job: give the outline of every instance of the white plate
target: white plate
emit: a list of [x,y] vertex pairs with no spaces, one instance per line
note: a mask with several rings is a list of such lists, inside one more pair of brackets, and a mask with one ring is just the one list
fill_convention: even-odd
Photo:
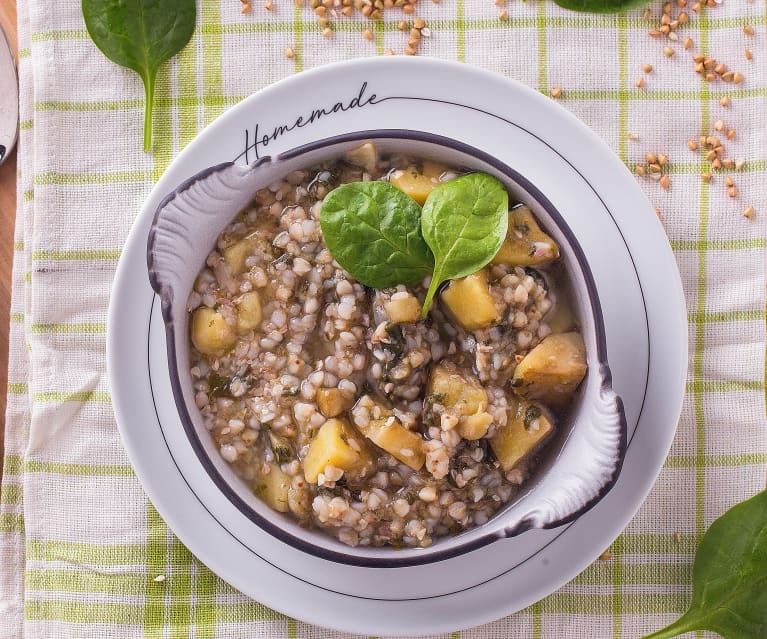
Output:
[[[134,225],[118,267],[110,309],[107,358],[113,402],[125,446],[148,495],[176,534],[206,565],[237,588],[281,612],[312,623],[357,633],[412,635],[450,631],[477,625],[516,611],[554,591],[585,568],[620,533],[649,492],[671,444],[682,402],[687,360],[687,329],[681,283],[664,231],[631,175],[600,139],[562,108],[521,84],[467,66],[425,59],[383,58],[347,62],[304,73],[269,87],[234,107],[205,130],[178,156],[158,183]],[[609,496],[575,523],[548,531],[530,531],[451,560],[412,568],[369,569],[339,565],[306,555],[266,535],[222,497],[192,451],[176,412],[168,377],[164,327],[146,271],[146,239],[154,210],[166,194],[201,169],[229,160],[248,161],[326,137],[369,128],[416,129],[451,137],[489,152],[521,173],[549,198],[576,234],[592,268],[603,310],[614,388],[624,399],[630,442],[621,477]]]

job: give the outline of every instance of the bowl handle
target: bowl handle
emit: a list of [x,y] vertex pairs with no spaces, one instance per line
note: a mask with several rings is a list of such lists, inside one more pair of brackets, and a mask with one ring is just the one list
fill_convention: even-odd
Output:
[[624,459],[627,442],[626,420],[622,401],[612,388],[610,368],[605,364],[600,364],[598,377],[599,389],[586,400],[578,420],[578,424],[569,437],[562,452],[544,481],[531,492],[520,505],[520,513],[505,521],[500,533],[500,537],[512,537],[532,528],[553,528],[570,522],[594,506],[610,490],[617,480]]
[[236,165],[230,162],[208,168],[185,181],[164,199],[157,208],[148,236],[147,259],[149,279],[152,287],[161,299],[163,316],[167,324],[173,323],[177,307],[185,308],[187,299],[177,300],[176,295],[189,292],[200,268],[224,226],[251,201],[256,189],[256,181],[260,179],[256,169],[264,163],[270,161],[270,157],[264,157],[249,166]]

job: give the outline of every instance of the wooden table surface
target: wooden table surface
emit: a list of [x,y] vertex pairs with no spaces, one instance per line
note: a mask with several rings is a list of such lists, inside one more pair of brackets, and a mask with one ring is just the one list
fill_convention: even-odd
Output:
[[[16,206],[16,155],[11,156],[0,167],[0,458],[2,458],[5,423],[5,406],[6,402],[8,347],[11,283],[15,210]],[[15,54],[18,50],[16,20],[16,0],[0,0],[0,23]],[[0,462],[0,478],[2,475],[2,466]]]

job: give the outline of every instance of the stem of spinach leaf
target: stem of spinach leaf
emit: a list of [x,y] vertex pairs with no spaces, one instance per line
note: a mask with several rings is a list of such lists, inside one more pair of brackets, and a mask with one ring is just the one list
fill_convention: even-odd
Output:
[[699,626],[690,622],[685,615],[668,626],[649,635],[644,636],[643,639],[667,639],[698,629]]
[[434,296],[445,278],[443,276],[441,271],[436,271],[432,274],[432,278],[421,310],[421,317],[426,318],[432,303]]
[[156,73],[150,73],[146,76],[142,76],[145,92],[145,104],[144,127],[144,137],[143,150],[146,152],[150,150],[152,143],[152,130],[153,112],[154,94]]

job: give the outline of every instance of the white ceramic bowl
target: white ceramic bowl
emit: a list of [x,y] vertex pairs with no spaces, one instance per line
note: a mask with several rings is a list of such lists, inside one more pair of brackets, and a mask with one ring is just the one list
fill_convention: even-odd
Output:
[[[574,234],[544,195],[517,172],[486,153],[449,138],[412,130],[379,130],[351,133],[310,143],[272,157],[262,157],[247,167],[228,162],[202,171],[169,194],[157,209],[148,242],[148,268],[151,285],[160,297],[166,330],[170,379],[177,408],[185,430],[201,464],[223,494],[241,513],[267,532],[298,549],[335,562],[380,568],[413,565],[446,559],[534,528],[551,528],[573,520],[589,510],[609,491],[618,477],[626,447],[626,423],[620,398],[612,391],[610,370],[607,361],[603,318],[591,270]],[[351,548],[318,531],[305,530],[288,516],[273,511],[257,497],[220,456],[195,404],[189,369],[189,331],[186,304],[196,277],[220,233],[251,200],[255,192],[292,171],[335,158],[366,140],[373,140],[381,153],[401,152],[491,174],[503,182],[515,198],[525,203],[559,244],[573,294],[575,310],[586,345],[588,368],[569,415],[521,494],[485,524],[458,535],[439,539],[428,549]]]

